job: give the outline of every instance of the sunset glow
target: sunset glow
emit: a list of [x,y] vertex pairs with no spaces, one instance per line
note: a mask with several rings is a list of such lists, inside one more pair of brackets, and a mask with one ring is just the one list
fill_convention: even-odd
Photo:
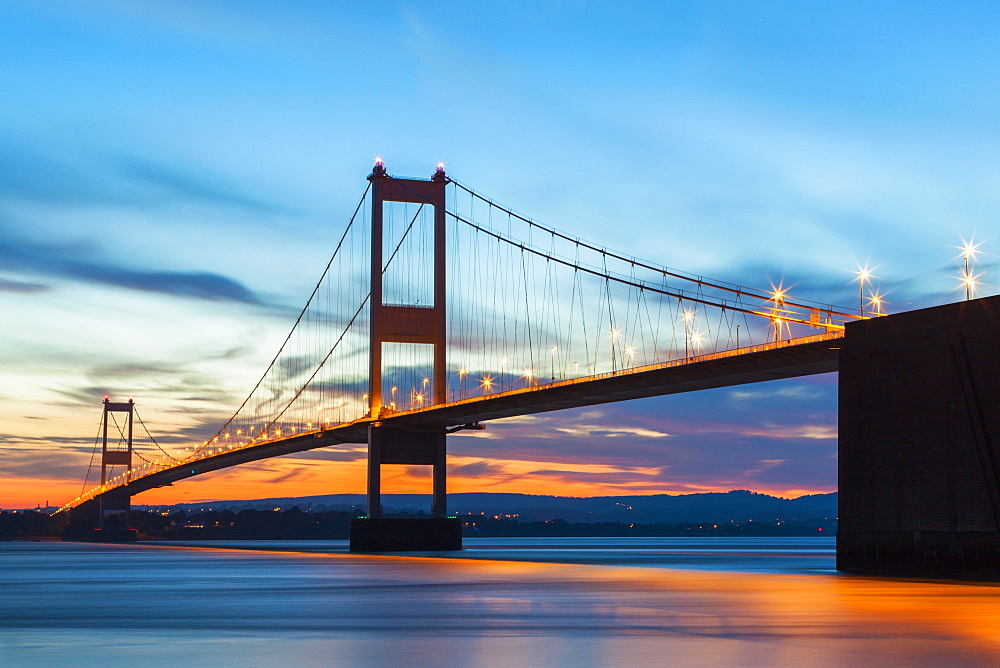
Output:
[[[583,353],[562,343],[558,308],[532,323],[530,354],[521,351],[527,331],[501,344],[484,340],[525,312],[504,313],[498,294],[511,280],[461,286],[481,319],[466,344],[447,353],[457,399],[587,376],[597,371],[588,355],[603,355],[619,369],[765,340],[730,310],[707,312],[700,300],[705,276],[760,290],[772,341],[801,326],[786,311],[795,299],[845,306],[866,317],[988,295],[995,288],[989,235],[975,231],[995,218],[993,183],[968,174],[993,174],[991,88],[968,83],[989,79],[991,39],[957,11],[933,17],[873,7],[848,21],[829,8],[706,6],[649,8],[641,18],[616,8],[536,6],[531,23],[511,7],[491,6],[478,18],[467,12],[425,13],[391,3],[384,8],[183,3],[169,12],[139,3],[28,3],[4,6],[4,97],[0,129],[0,303],[7,325],[0,334],[0,507],[59,505],[79,496],[93,458],[103,399],[135,402],[148,434],[167,452],[224,448],[333,425],[371,400],[363,381],[298,421],[224,427],[268,368],[346,230],[374,168],[426,180],[437,170],[494,196],[513,210],[480,222],[501,233],[519,216],[634,260],[616,278],[642,282],[642,260],[670,269],[652,284],[673,289],[681,276],[693,281],[686,300],[654,302],[645,288],[625,298],[545,279],[553,263],[539,258],[538,290],[567,311],[596,298]],[[787,495],[837,489],[837,377],[819,376],[538,415],[449,437],[450,490],[586,495],[675,493],[742,488]],[[248,464],[143,493],[135,503],[364,491],[364,449],[344,446]],[[385,389],[385,404],[404,411],[436,402],[431,376],[422,369],[413,383]],[[430,489],[424,473],[404,467],[387,472],[385,492]],[[454,248],[453,274],[473,261],[500,266],[500,253],[483,259],[468,245]],[[885,53],[883,25],[901,25],[907,37]],[[521,241],[548,250],[557,236],[535,229]],[[325,332],[351,317],[323,310]],[[284,400],[303,386],[291,383],[273,391]],[[289,359],[288,377],[308,374]]]

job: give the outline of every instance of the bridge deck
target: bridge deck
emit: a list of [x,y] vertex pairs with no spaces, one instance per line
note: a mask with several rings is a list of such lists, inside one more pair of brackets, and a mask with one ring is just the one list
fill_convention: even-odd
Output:
[[[510,417],[635,399],[838,371],[841,334],[824,334],[812,337],[697,356],[683,360],[625,369],[612,373],[562,381],[457,401],[383,416],[383,423],[408,428],[441,428]],[[370,419],[362,419],[327,429],[259,443],[204,456],[144,475],[103,493],[131,495],[200,474],[262,459],[343,443],[366,443]],[[97,496],[89,494],[66,506],[71,507]]]

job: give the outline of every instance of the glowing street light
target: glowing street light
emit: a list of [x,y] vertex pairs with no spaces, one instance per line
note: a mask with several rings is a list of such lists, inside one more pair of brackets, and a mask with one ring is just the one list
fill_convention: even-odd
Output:
[[692,345],[696,350],[700,351],[702,345],[706,340],[702,332],[697,330],[690,335],[689,340]]
[[861,312],[861,316],[864,317],[865,313],[864,304],[864,286],[865,282],[871,282],[871,279],[875,277],[867,264],[863,267],[858,266],[857,279],[859,283],[859,307]]
[[965,288],[966,296],[966,300],[970,300],[974,295],[976,286],[979,285],[978,275],[970,275],[968,274],[960,279]]
[[882,316],[882,307],[884,303],[884,299],[882,295],[877,292],[870,294],[869,303],[871,307],[871,311],[877,316]]
[[690,324],[695,318],[695,314],[692,310],[685,309],[683,313],[683,318],[685,334],[685,358],[690,357],[689,343],[690,345]]
[[782,334],[782,320],[781,315],[784,311],[784,301],[787,291],[782,285],[775,287],[772,282],[772,288],[771,299],[774,303],[772,310],[772,316],[771,321],[774,327],[774,338],[775,342],[780,341]]
[[977,249],[981,244],[974,243],[972,239],[966,242],[963,238],[963,245],[959,247],[962,252],[961,255],[964,261],[964,272],[960,278],[961,282],[965,286],[966,300],[970,300],[974,295],[975,286],[978,284],[977,280],[978,276],[973,276],[970,272],[970,259],[975,263],[977,254],[981,252]]

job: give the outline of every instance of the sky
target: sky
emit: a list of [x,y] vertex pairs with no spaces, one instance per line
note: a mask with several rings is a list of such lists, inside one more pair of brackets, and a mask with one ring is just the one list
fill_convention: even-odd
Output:
[[[964,240],[980,243],[978,295],[996,294],[1000,200],[1000,40],[1000,9],[994,3],[580,2],[438,3],[214,2],[22,2],[0,7],[0,508],[63,504],[81,492],[106,392],[118,401],[134,395],[144,423],[162,441],[208,437],[231,415],[273,356],[325,264],[364,187],[376,154],[393,174],[428,177],[439,160],[456,179],[539,221],[607,247],[691,272],[761,287],[780,280],[797,294],[846,307],[857,304],[856,270],[868,264],[891,312],[960,300],[959,249]],[[449,491],[494,491],[587,496],[749,490],[788,496],[837,490],[837,375],[831,374],[506,420],[482,433],[449,436]],[[364,492],[364,451],[346,448],[276,458],[198,477],[135,498],[136,504]],[[429,470],[388,466],[383,474],[383,492],[430,492]]]

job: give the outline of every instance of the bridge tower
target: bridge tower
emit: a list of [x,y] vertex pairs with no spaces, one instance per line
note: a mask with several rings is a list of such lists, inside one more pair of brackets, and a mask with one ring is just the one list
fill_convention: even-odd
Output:
[[[351,549],[361,551],[434,550],[461,549],[461,529],[457,518],[446,518],[446,425],[404,431],[385,426],[377,419],[392,410],[383,400],[383,343],[421,344],[433,347],[432,378],[433,404],[447,402],[446,331],[446,276],[445,253],[447,176],[441,164],[429,180],[390,178],[380,158],[368,178],[372,188],[371,236],[370,364],[369,411],[373,419],[368,436],[367,516],[352,523]],[[433,206],[433,301],[432,305],[388,304],[384,301],[383,279],[387,260],[383,255],[383,221],[385,205],[389,201]],[[382,464],[429,465],[433,467],[433,500],[430,520],[391,519],[382,517],[381,490],[381,468]]]
[[[109,467],[125,466],[125,477],[130,477],[132,469],[134,401],[131,397],[127,402],[111,402],[109,397],[105,394],[103,406],[102,435],[101,480],[102,487],[109,481]],[[105,494],[100,496],[100,507],[98,519],[98,529],[128,530],[130,526],[130,497],[126,495]],[[109,428],[109,419],[113,420],[113,413],[125,413],[126,428],[124,442],[119,441],[117,446],[113,445],[109,448],[108,436]]]
[[[137,532],[131,528],[130,497],[127,492],[120,492],[115,488],[77,506],[70,511],[68,525],[63,534],[63,539],[93,542],[131,542],[136,540]],[[126,402],[112,402],[106,394],[103,403],[101,467],[101,486],[105,485],[114,479],[115,468],[124,467],[126,482],[131,479],[133,455],[133,422],[135,414],[135,404],[131,398]],[[113,422],[115,431],[119,431],[119,438],[109,440],[109,430]],[[125,413],[124,425],[119,425],[115,418],[114,413]]]

